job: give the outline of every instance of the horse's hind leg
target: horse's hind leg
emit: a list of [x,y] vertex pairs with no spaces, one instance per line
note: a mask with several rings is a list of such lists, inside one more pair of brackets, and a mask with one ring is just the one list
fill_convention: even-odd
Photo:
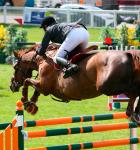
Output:
[[[24,106],[27,112],[33,114],[35,114],[37,112],[38,108],[35,103],[36,103],[40,94],[39,91],[39,86],[40,88],[39,84],[40,85],[38,80],[34,80],[29,78],[25,80],[23,85],[22,94],[23,98],[22,96],[22,101],[24,104]],[[28,86],[31,86],[35,88],[35,90],[33,96],[32,96],[30,101],[28,101]]]
[[138,98],[138,101],[136,107],[135,106],[135,102],[137,98],[137,97],[132,97],[134,98],[130,98],[126,112],[127,116],[130,117],[131,120],[135,122],[140,126],[140,99]]
[[135,110],[132,116],[132,120],[135,121],[140,127],[140,98],[139,100],[140,97],[138,97],[138,102],[136,106]]
[[106,57],[106,58],[102,65],[100,65],[99,70],[97,67],[97,83],[96,81],[97,90],[104,94],[109,95],[116,95],[120,93],[123,93],[124,91],[128,91],[133,78],[133,67],[129,58],[126,54],[121,54],[119,55],[113,55],[109,57]]
[[132,117],[134,110],[134,105],[136,98],[137,97],[128,97],[130,98],[128,102],[128,105],[126,110],[126,114],[128,117]]

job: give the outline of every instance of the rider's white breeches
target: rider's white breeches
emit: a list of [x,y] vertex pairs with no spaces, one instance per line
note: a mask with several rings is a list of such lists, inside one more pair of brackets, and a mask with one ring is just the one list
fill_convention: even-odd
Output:
[[89,35],[88,31],[86,29],[81,27],[82,28],[76,28],[72,29],[68,35],[67,36],[65,40],[60,47],[57,52],[54,58],[53,59],[56,64],[56,57],[58,57],[65,58],[67,55],[67,53],[71,52],[71,51],[79,45],[80,45],[82,49],[86,48],[88,43]]

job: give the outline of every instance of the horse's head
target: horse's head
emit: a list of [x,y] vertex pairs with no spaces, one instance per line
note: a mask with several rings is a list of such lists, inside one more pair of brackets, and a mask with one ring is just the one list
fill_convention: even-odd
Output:
[[[11,82],[10,89],[14,92],[19,91],[19,88],[24,85],[23,84],[25,79],[33,77],[32,76],[32,72],[33,70],[37,70],[37,61],[42,61],[43,59],[42,57],[38,56],[34,60],[33,57],[35,56],[36,52],[35,53],[36,49],[40,46],[39,45],[35,45],[33,46],[26,51],[24,50],[14,51],[14,56],[15,56],[17,61],[14,65],[13,67],[14,69],[14,74],[12,78],[11,77]],[[47,50],[48,60],[46,60],[49,64],[53,64],[52,58],[56,52],[56,51],[59,46],[54,45],[56,44],[53,44],[49,45],[49,46]]]
[[23,84],[24,80],[27,78],[31,78],[32,76],[32,70],[33,70],[31,66],[32,64],[27,60],[26,62],[25,55],[27,55],[25,51],[21,50],[17,52],[14,52],[14,56],[15,56],[17,61],[16,62],[13,66],[14,70],[14,73],[12,79],[11,77],[11,82],[10,89],[14,92],[20,91],[19,90],[19,89]]

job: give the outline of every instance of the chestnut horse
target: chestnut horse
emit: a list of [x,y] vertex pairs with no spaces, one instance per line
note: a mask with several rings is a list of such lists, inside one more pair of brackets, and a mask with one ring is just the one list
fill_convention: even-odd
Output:
[[[114,95],[123,93],[127,95],[130,99],[127,108],[126,112],[129,117],[133,120],[140,124],[139,115],[140,103],[139,101],[135,110],[134,105],[135,100],[140,94],[140,51],[126,51],[128,52],[120,51],[112,51],[114,50],[100,52],[96,51],[91,54],[86,55],[86,57],[77,63],[80,67],[80,71],[70,77],[63,79],[63,71],[60,69],[55,69],[52,59],[56,52],[56,49],[49,49],[46,53],[46,58],[39,56],[34,57],[36,53],[34,47],[29,50],[25,52],[25,51],[21,50],[17,52],[13,52],[18,61],[14,66],[15,71],[13,76],[11,80],[11,85],[10,87],[13,92],[19,91],[19,87],[23,86],[22,96],[22,100],[24,104],[25,108],[29,113],[34,114],[37,112],[38,108],[36,105],[36,103],[40,94],[48,95],[51,94],[60,99],[64,102],[69,102],[67,101],[75,100],[79,101],[84,99],[93,98],[98,96],[102,94],[109,95]],[[35,90],[33,95],[28,102],[28,86],[32,86]],[[37,69],[38,73],[38,79],[32,79],[32,71]]]

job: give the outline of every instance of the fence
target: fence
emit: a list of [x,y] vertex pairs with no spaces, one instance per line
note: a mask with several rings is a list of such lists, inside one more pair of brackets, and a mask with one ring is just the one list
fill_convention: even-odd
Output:
[[[18,18],[22,18],[28,24],[39,24],[41,19],[45,16],[43,15],[52,15],[56,17],[58,22],[74,22],[80,19],[81,19],[81,22],[85,24],[88,27],[104,27],[106,26],[115,27],[122,22],[123,19],[131,17],[131,18],[135,20],[139,20],[140,18],[140,11],[136,11],[110,10],[82,10],[78,9],[78,10],[73,9],[69,9],[51,8],[45,8],[25,7],[16,7],[2,6],[4,7],[0,7],[0,22],[3,23],[16,23],[15,19]],[[39,17],[38,19],[36,18]]]
[[[94,132],[100,132],[113,130],[130,129],[131,135],[130,133],[130,138],[122,139],[107,140],[103,141],[91,142],[74,144],[62,145],[53,146],[37,148],[27,148],[27,150],[76,150],[83,149],[96,148],[112,146],[126,145],[130,144],[130,149],[133,150],[137,150],[136,143],[140,143],[140,138],[136,137],[136,132],[137,124],[133,122],[127,123],[107,124],[103,124],[91,126],[78,127],[66,128],[50,129],[39,131],[25,131],[24,128],[28,127],[56,125],[59,124],[68,124],[79,122],[85,122],[102,120],[119,119],[123,119],[127,118],[126,114],[124,113],[107,114],[97,115],[87,116],[73,117],[61,118],[42,120],[24,121],[22,106],[22,102],[18,102],[17,105],[17,113],[16,111],[17,116],[13,119],[12,123],[6,123],[0,124],[0,130],[6,129],[0,133],[0,150],[24,150],[24,139],[41,137],[52,136],[64,135],[71,134],[85,133]],[[12,132],[9,130],[12,129]]]

